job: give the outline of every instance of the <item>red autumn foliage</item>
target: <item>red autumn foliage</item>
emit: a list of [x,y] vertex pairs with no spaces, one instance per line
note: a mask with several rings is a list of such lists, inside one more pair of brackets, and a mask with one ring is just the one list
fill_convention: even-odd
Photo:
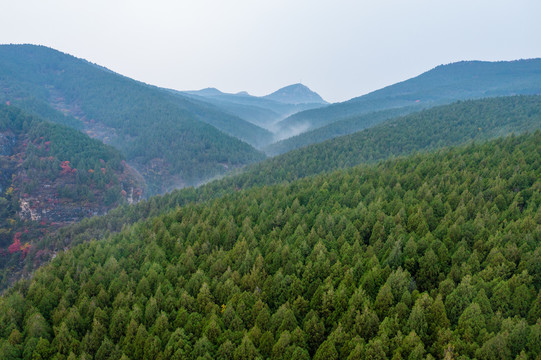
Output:
[[11,255],[12,254],[17,251],[19,251],[21,250],[21,246],[20,241],[21,240],[17,239],[8,247],[8,249]]
[[14,236],[14,240],[12,244],[8,247],[10,254],[13,254],[14,252],[22,250],[21,249],[20,238],[22,235],[22,233],[21,232],[17,232]]

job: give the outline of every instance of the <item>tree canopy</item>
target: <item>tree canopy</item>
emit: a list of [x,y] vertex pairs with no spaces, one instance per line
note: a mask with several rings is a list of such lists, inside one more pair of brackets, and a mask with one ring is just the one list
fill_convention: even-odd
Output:
[[541,271],[539,258],[541,234],[541,132],[388,161],[375,166],[364,165],[286,184],[250,189],[205,202],[188,204],[168,213],[134,225],[101,240],[83,243],[59,255],[30,280],[20,281],[0,298],[0,353],[3,358],[131,358],[135,359],[206,358],[234,359],[277,358],[477,358],[484,359],[538,356],[541,330]]

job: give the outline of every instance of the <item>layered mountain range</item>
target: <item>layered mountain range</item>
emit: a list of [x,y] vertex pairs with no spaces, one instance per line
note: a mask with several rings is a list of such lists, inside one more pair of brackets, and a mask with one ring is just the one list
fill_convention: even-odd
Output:
[[228,94],[212,88],[195,91],[163,89],[126,78],[97,65],[45,47],[26,45],[0,45],[0,142],[0,345],[0,358],[5,359],[383,359],[536,359],[541,351],[541,59],[506,62],[465,62],[443,65],[414,78],[341,103],[329,104],[305,86],[297,83],[260,98],[246,93]]

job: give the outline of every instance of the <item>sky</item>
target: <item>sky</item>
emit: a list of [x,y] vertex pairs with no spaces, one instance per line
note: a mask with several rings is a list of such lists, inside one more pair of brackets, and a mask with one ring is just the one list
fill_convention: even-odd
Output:
[[106,67],[123,75],[154,85],[181,90],[192,90],[210,87],[233,93],[243,91],[260,96],[287,85],[301,82],[331,102],[343,101],[415,76],[436,66],[462,60],[509,60],[541,57],[541,1],[537,0],[307,0],[59,0],[2,0],[0,16],[0,44],[27,43],[45,45]]

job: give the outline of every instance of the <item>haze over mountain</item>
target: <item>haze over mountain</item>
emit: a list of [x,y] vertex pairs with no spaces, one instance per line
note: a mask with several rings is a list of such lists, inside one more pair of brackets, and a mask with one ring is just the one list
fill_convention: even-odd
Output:
[[327,104],[318,94],[312,91],[302,84],[295,84],[280,89],[273,93],[262,97],[249,95],[246,91],[234,94],[224,93],[214,88],[210,88],[194,91],[184,91],[180,94],[196,97],[202,101],[206,101],[215,105],[224,111],[235,115],[245,120],[272,131],[274,130],[274,124],[290,115],[304,110],[318,108]]
[[249,145],[218,130],[222,130],[254,144],[260,142],[262,146],[272,138],[269,132],[239,118],[225,113],[214,106],[135,81],[114,73],[104,68],[46,47],[29,45],[1,45],[0,50],[0,101],[13,104],[51,120],[82,129],[88,134],[122,150],[129,161],[142,173],[149,185],[149,193],[155,193],[178,187],[195,184],[239,166],[265,158],[262,154]]
[[388,109],[356,116],[347,117],[324,126],[303,132],[298,135],[274,142],[263,148],[263,151],[269,156],[274,156],[286,153],[293,150],[340,136],[354,133],[386,121],[398,116],[414,112],[419,111],[419,107],[402,107],[396,108]]
[[[410,112],[440,104],[448,103],[459,100],[519,94],[541,94],[541,59],[491,62],[481,61],[465,61],[439,66],[416,77],[384,88],[342,103],[337,103],[318,109],[309,110],[295,114],[283,120],[277,124],[277,137],[281,139],[289,137],[330,124],[343,119],[383,110],[397,108],[403,108]],[[295,148],[295,144],[286,148]]]
[[338,137],[291,151],[265,160],[247,167],[243,174],[222,180],[230,183],[230,188],[242,188],[256,185],[259,186],[289,181],[360,164],[380,161],[388,158],[408,155],[412,153],[429,151],[446,146],[454,146],[470,141],[482,141],[511,134],[518,134],[530,131],[541,130],[541,95],[499,97],[462,101],[446,105],[441,105],[415,113],[397,117],[352,134]]

